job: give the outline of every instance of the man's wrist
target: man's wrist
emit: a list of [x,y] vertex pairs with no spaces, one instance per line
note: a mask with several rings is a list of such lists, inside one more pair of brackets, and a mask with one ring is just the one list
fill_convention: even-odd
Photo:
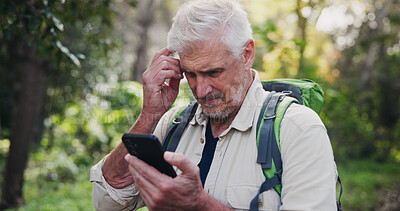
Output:
[[161,119],[162,115],[151,113],[146,112],[142,111],[142,113],[141,113],[133,127],[130,129],[129,133],[153,133],[154,130],[156,126],[160,119]]
[[142,111],[141,115],[138,117],[142,119],[141,120],[145,121],[149,123],[156,123],[160,120],[163,115],[163,114],[153,112],[149,111]]
[[211,205],[210,204],[210,198],[208,197],[210,197],[203,189],[202,191],[198,198],[196,205],[195,210],[200,211],[202,211],[209,210],[207,206]]
[[203,190],[198,198],[197,203],[198,206],[197,206],[195,210],[201,211],[216,210],[224,211],[227,210],[231,210],[231,209],[225,206],[209,195]]
[[[129,172],[126,173],[129,173],[122,176],[118,175],[115,175],[117,176],[111,178],[107,178],[106,174],[103,174],[103,176],[107,183],[114,188],[119,189],[124,188],[134,183],[134,182],[133,178]],[[118,179],[115,179],[116,178]]]
[[102,167],[102,172],[103,176],[107,183],[113,187],[118,189],[123,188],[133,183],[133,178],[130,174],[128,170],[128,163],[125,162],[125,160],[121,160],[121,156],[125,156],[128,152],[125,147],[124,145],[120,144],[114,149],[106,159],[103,166]]

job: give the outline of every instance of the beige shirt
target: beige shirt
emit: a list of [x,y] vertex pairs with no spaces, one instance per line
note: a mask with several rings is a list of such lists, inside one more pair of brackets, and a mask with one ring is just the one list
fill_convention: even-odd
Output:
[[[281,123],[280,141],[283,167],[281,198],[274,189],[265,192],[260,195],[261,205],[260,210],[336,210],[336,182],[337,174],[331,144],[325,128],[317,114],[307,107],[293,103],[288,109]],[[258,117],[263,103],[268,93],[263,90],[258,74],[256,76],[237,115],[228,129],[223,132],[219,137],[214,156],[204,187],[206,192],[221,203],[236,210],[248,210],[251,201],[256,194],[265,177],[258,162],[257,164],[256,128]],[[106,157],[91,169],[91,180],[94,184],[93,193],[93,202],[96,210],[133,210],[137,207],[143,206],[143,202],[134,184],[122,189],[115,189],[106,183],[102,174],[101,169]],[[176,151],[185,154],[195,166],[200,162],[205,141],[205,135],[207,119],[200,106],[194,117],[185,130]],[[160,121],[154,133],[162,141],[169,126],[179,108],[172,108]]]

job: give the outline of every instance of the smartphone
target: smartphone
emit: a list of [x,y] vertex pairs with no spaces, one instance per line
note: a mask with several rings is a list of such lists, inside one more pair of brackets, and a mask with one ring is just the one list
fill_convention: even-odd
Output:
[[151,134],[138,134],[128,133],[123,135],[122,140],[125,146],[130,154],[137,157],[155,168],[159,171],[173,178],[177,176],[176,173],[171,165],[165,161],[163,157],[164,151],[157,137]]

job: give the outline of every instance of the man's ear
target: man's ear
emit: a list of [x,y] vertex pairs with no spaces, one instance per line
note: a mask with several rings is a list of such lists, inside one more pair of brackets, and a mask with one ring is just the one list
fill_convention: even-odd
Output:
[[245,48],[243,51],[242,57],[244,65],[246,70],[250,70],[250,69],[253,65],[255,58],[255,46],[254,41],[252,38],[246,43]]

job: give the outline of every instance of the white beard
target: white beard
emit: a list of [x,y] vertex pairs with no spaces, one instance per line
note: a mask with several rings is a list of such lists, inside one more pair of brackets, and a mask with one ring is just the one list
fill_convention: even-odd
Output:
[[[235,111],[235,109],[239,106],[244,94],[245,84],[246,86],[247,82],[242,82],[237,90],[234,86],[230,88],[230,93],[232,93],[232,98],[227,101],[224,94],[221,98],[226,104],[229,104],[229,100],[233,101],[233,105],[231,105],[224,109],[215,111],[208,111],[205,109],[203,109],[203,113],[208,117],[212,119],[223,119],[228,117],[231,113]],[[245,78],[243,72],[243,76],[241,76],[241,80]]]

